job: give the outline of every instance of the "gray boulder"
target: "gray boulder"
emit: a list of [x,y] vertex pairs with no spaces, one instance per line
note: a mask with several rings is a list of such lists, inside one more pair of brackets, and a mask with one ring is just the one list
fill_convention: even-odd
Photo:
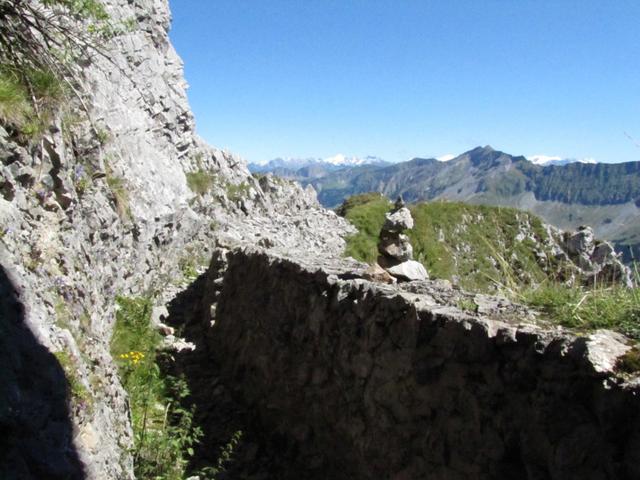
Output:
[[413,257],[413,249],[408,237],[406,236],[407,235],[381,231],[380,238],[378,245],[378,250],[380,254],[389,257],[402,261],[411,260]]
[[414,222],[410,212],[408,208],[403,207],[395,211],[387,213],[385,222],[382,228],[383,231],[400,233],[405,230],[413,228]]
[[413,260],[409,260],[387,268],[387,272],[400,280],[410,281],[419,280],[427,280],[429,277],[427,271],[421,263]]
[[581,256],[590,257],[593,252],[595,247],[594,242],[594,236],[592,228],[588,226],[580,226],[578,231],[570,235],[566,240],[566,250],[570,257],[577,257]]
[[600,242],[595,248],[591,256],[591,261],[597,264],[601,265],[605,263],[612,258],[617,258],[613,246],[608,242]]

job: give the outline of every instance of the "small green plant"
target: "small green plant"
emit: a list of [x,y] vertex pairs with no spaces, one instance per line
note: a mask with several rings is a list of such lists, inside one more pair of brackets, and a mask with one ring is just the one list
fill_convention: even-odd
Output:
[[90,187],[91,183],[90,179],[87,177],[84,177],[77,179],[75,183],[75,188],[78,195],[81,196],[85,194],[89,187]]
[[628,373],[632,374],[633,373],[640,372],[640,347],[636,345],[629,350],[626,354],[619,358],[616,366],[618,370]]
[[[199,274],[199,268],[207,266],[210,261],[210,257],[201,253],[193,248],[187,247],[185,254],[178,261],[178,266],[182,273],[182,279],[189,281],[195,280]],[[211,230],[216,228],[215,221],[210,226]]]
[[131,217],[131,214],[129,202],[129,192],[128,185],[125,179],[121,177],[108,174],[106,178],[107,183],[112,193],[118,214],[121,219],[127,219]]
[[96,137],[98,140],[100,144],[104,146],[109,140],[110,139],[110,135],[109,131],[103,128],[96,128],[95,133]]
[[31,114],[32,112],[29,102],[26,90],[15,78],[0,71],[0,120],[13,124],[22,125]]
[[196,264],[191,261],[185,262],[182,266],[181,270],[185,279],[190,281],[195,279],[198,275],[198,272],[195,265]]
[[185,476],[188,459],[193,453],[193,448],[202,436],[201,430],[193,425],[193,408],[183,407],[190,392],[185,380],[164,374],[160,368],[158,349],[162,337],[151,327],[151,299],[118,297],[117,302],[119,308],[116,315],[116,322],[111,342],[111,352],[117,363],[123,384],[129,395],[132,425],[134,433],[134,470],[137,478],[182,480]]
[[19,131],[21,137],[26,140],[38,139],[45,131],[66,95],[66,89],[51,71],[45,70],[29,69],[19,72],[6,65],[0,65],[0,120],[7,124],[11,125]]
[[198,471],[198,476],[200,476],[202,480],[215,480],[219,474],[226,471],[229,463],[233,460],[233,456],[241,441],[244,433],[238,429],[232,436],[228,443],[220,449],[220,454],[216,466],[207,466]]
[[77,368],[75,362],[69,354],[65,351],[59,351],[54,353],[55,357],[65,373],[65,377],[68,383],[70,399],[74,405],[87,407],[91,408],[93,404],[93,399],[90,393],[78,377]]
[[241,182],[240,184],[226,183],[226,192],[227,196],[231,201],[235,202],[240,200],[246,197],[248,193],[250,188],[249,184],[245,182]]
[[204,170],[198,170],[198,171],[186,173],[187,184],[192,191],[198,195],[202,196],[209,192],[217,180],[216,175],[210,173]]
[[461,297],[458,301],[457,305],[460,310],[476,313],[478,309],[478,306],[473,299],[466,297]]

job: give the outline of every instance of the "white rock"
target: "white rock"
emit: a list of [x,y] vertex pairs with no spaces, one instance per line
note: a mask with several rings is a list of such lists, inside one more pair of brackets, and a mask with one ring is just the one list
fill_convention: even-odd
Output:
[[409,260],[394,266],[386,269],[389,273],[395,277],[402,279],[411,281],[416,280],[425,280],[429,278],[427,271],[421,263],[413,260]]
[[600,373],[614,371],[618,358],[624,355],[631,347],[626,344],[626,339],[623,335],[607,330],[599,330],[588,336],[586,356],[592,364],[595,371]]
[[413,228],[414,222],[410,212],[408,208],[404,207],[396,211],[391,213],[387,213],[385,222],[383,226],[383,230],[394,232],[400,232],[409,229]]

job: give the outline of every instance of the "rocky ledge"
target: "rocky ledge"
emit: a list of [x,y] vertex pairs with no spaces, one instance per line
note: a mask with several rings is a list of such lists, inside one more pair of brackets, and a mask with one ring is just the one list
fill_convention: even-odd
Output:
[[476,314],[454,307],[469,296],[441,281],[409,282],[397,285],[376,284],[361,278],[366,267],[349,262],[306,259],[304,264],[273,252],[246,247],[218,251],[202,285],[198,311],[199,346],[221,368],[219,380],[238,402],[254,413],[257,426],[287,447],[292,460],[278,478],[391,479],[552,479],[640,479],[640,381],[636,377],[616,371],[620,360],[630,349],[624,338],[607,330],[580,336],[560,328],[540,326],[528,310],[496,297],[478,297]]

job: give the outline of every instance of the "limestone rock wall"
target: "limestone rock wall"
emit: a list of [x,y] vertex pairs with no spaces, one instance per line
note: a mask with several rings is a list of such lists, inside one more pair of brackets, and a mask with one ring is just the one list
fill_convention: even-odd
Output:
[[226,252],[226,270],[221,270],[220,260],[211,267],[201,318],[208,349],[220,365],[222,381],[238,401],[254,412],[262,428],[293,448],[298,455],[283,478],[387,479],[640,479],[640,381],[615,373],[615,361],[629,349],[623,338],[608,331],[581,336],[535,324],[535,318],[504,300],[487,297],[481,303],[486,314],[470,315],[453,306],[462,293],[441,282],[413,282],[403,287],[375,284],[359,279],[362,271],[357,265],[306,259],[304,263],[284,256],[247,248]]
[[[344,244],[341,235],[351,230],[345,221],[320,208],[313,193],[289,182],[252,178],[241,158],[206,145],[195,133],[193,117],[187,100],[181,62],[167,37],[170,15],[167,0],[104,0],[113,24],[132,24],[85,58],[77,98],[74,94],[41,139],[29,142],[11,135],[11,130],[0,124],[0,300],[1,319],[0,378],[0,478],[49,478],[132,479],[131,434],[126,393],[121,387],[108,346],[114,322],[116,296],[152,296],[162,302],[166,289],[182,279],[181,264],[194,261],[205,269],[214,241],[293,245],[303,249],[340,251]],[[190,189],[187,174],[202,171],[212,179],[209,191],[198,194]],[[70,381],[88,392],[85,399],[71,398]],[[56,408],[45,408],[49,398]]]

